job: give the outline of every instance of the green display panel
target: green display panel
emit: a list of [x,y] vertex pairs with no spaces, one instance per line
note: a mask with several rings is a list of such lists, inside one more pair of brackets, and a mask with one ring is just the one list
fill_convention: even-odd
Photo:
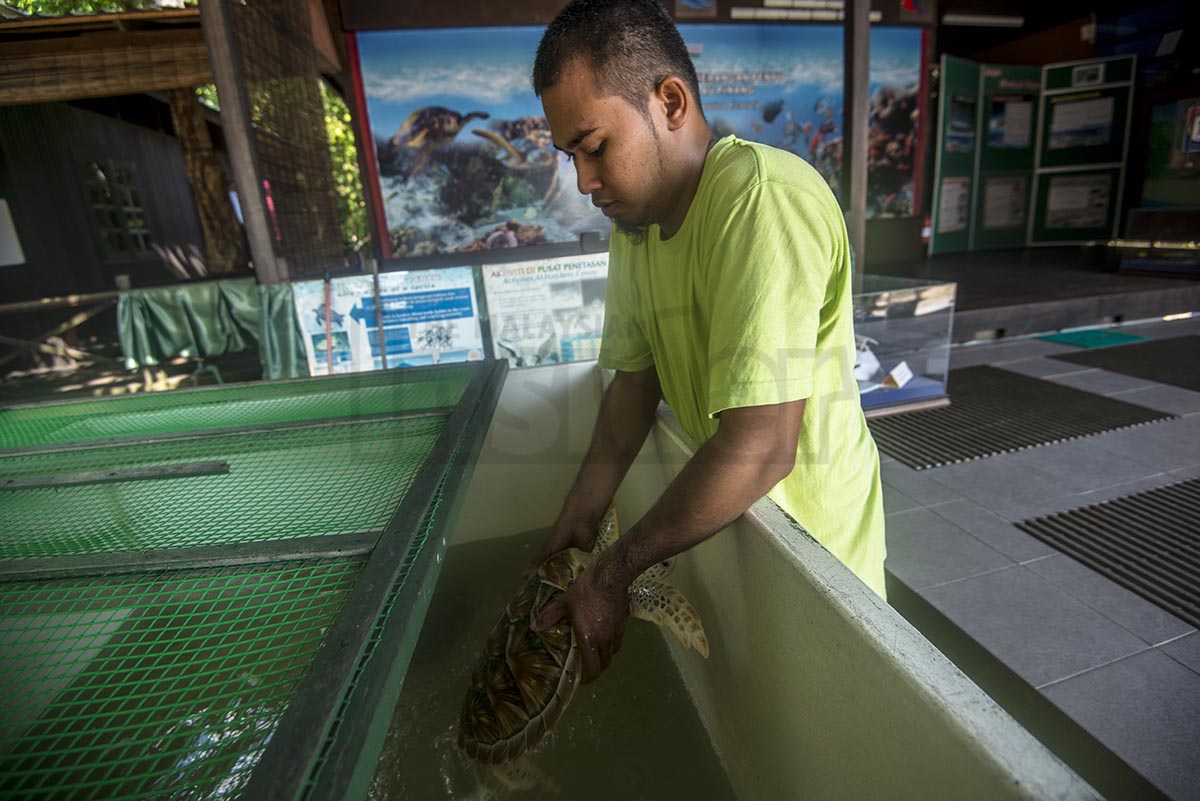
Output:
[[1132,82],[1134,75],[1134,59],[1130,57],[1117,57],[1106,60],[1092,60],[1052,64],[1045,67],[1045,91],[1051,91],[1101,85]]
[[1027,235],[1033,172],[1036,154],[1042,70],[1038,67],[989,65],[981,65],[980,112],[981,124],[974,192],[971,250],[1023,246]]
[[1034,242],[1054,244],[1078,242],[1108,237],[1114,228],[1119,201],[1120,167],[1097,170],[1038,173],[1035,194],[1035,207],[1037,211],[1031,237]]
[[1045,66],[1038,138],[1033,213],[1029,223],[1028,244],[1067,244],[1114,237],[1119,220],[1132,100],[1135,57],[1125,56],[1116,58]]
[[972,211],[972,200],[979,136],[980,64],[951,56],[943,56],[941,63],[941,88],[939,100],[939,127],[930,249],[931,254],[964,250],[970,246]]
[[1047,94],[1044,99],[1041,123],[1040,168],[1062,167],[1097,164],[1115,164],[1123,161],[1126,149],[1126,123],[1129,113],[1131,87],[1124,86],[1057,94]]

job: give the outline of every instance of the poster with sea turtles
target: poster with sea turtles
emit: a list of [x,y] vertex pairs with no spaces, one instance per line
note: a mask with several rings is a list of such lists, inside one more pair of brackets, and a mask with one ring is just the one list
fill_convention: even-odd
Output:
[[[543,29],[534,26],[362,32],[357,39],[367,118],[379,173],[375,190],[386,220],[387,253],[396,258],[451,253],[469,253],[547,243],[574,242],[586,231],[608,232],[609,222],[577,191],[573,166],[554,146],[540,103],[530,87],[532,60]],[[842,36],[836,26],[683,24],[680,29],[696,64],[706,116],[717,136],[731,134],[785,148],[810,161],[836,189],[842,164]],[[913,213],[922,42],[920,28],[871,28],[869,216],[907,216]]]

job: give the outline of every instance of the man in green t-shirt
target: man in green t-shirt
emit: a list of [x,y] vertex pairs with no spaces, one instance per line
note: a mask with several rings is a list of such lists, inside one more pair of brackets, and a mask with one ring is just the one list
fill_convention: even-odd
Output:
[[767,494],[876,592],[883,596],[884,527],[878,455],[864,419],[852,371],[855,355],[851,300],[851,264],[843,217],[829,188],[817,172],[793,154],[730,137],[715,141],[703,114],[695,70],[678,30],[657,0],[574,0],[549,25],[538,48],[532,77],[558,148],[574,159],[580,190],[614,222],[601,363],[617,372],[603,400],[589,451],[548,540],[531,565],[569,546],[592,549],[598,523],[650,430],[658,403],[664,397],[700,448],[654,506],[534,622],[539,631],[569,618],[580,644],[584,682],[594,679],[612,661],[628,615],[627,586],[646,568],[692,547],[722,529]]

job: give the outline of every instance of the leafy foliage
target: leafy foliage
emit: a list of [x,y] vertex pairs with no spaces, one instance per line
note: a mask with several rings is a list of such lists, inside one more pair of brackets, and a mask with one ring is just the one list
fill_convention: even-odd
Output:
[[357,157],[357,150],[350,112],[342,98],[322,81],[322,96],[325,107],[325,119],[330,147],[335,187],[337,195],[343,242],[347,252],[359,252],[368,242],[368,231],[366,207]]
[[122,12],[191,7],[198,5],[198,0],[179,0],[164,2],[160,0],[10,0],[11,5],[23,12],[40,16],[55,17],[94,14],[110,12]]
[[[320,85],[327,136],[329,144],[343,245],[347,254],[361,251],[369,243],[367,216],[357,157],[357,149],[350,112],[343,99],[323,81]],[[195,89],[200,102],[215,110],[220,110],[215,86],[210,84]]]

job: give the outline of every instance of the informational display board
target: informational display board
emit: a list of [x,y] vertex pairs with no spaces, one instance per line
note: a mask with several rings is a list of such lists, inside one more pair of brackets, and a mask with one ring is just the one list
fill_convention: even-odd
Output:
[[1142,192],[1142,206],[1146,208],[1166,209],[1195,208],[1200,207],[1200,95],[1161,103],[1153,105],[1149,134],[1146,171]]
[[383,369],[382,352],[386,348],[388,368],[481,360],[484,352],[473,270],[468,267],[386,273],[379,275],[379,315],[372,276],[353,276],[324,281],[311,281],[294,283],[296,311],[302,327],[310,374],[318,375]]
[[930,254],[965,250],[970,246],[971,224],[973,217],[972,199],[975,192],[977,152],[980,143],[979,116],[981,64],[944,54],[941,60],[941,88],[939,98],[939,121],[935,169],[935,179],[930,244]]
[[514,368],[594,359],[598,357],[603,329],[608,268],[608,253],[582,256],[483,266],[484,285],[495,357],[508,359]]
[[[533,245],[577,242],[585,232],[608,232],[610,224],[576,188],[575,169],[555,147],[541,104],[531,88],[530,73],[543,27],[514,27],[367,31],[356,34],[358,57],[356,73],[367,106],[359,141],[371,143],[377,175],[365,182],[381,210],[379,241],[387,243],[383,256],[396,258],[451,253],[469,253]],[[679,27],[696,67],[705,114],[717,137],[730,134],[790,150],[813,164],[836,191],[842,160],[842,39],[840,27],[825,25],[729,24],[688,24]],[[920,27],[871,27],[868,216],[912,216],[916,191],[923,41]]]
[[1123,185],[1134,74],[1133,56],[1032,67],[989,65],[947,56],[942,59],[942,77],[930,253],[1047,244],[1068,244],[1113,236],[1119,217],[1119,201]]
[[1128,142],[1136,56],[1124,56],[1109,59],[1048,65],[1043,70],[1033,214],[1028,222],[1028,245],[1058,245],[1114,237],[1117,232]]
[[973,225],[971,231],[970,246],[972,250],[1024,246],[1027,231],[1036,151],[1041,74],[1040,67],[985,65],[980,69],[980,140],[977,156]]

